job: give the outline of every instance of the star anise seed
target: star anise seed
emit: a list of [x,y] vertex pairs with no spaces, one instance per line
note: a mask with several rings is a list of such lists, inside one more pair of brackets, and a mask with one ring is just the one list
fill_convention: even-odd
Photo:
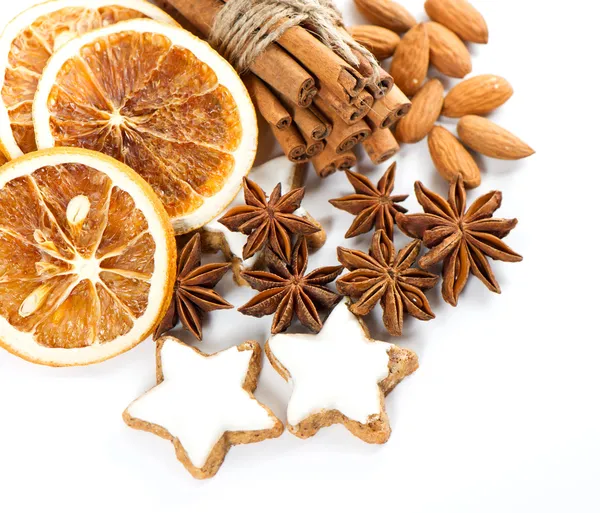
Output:
[[233,207],[218,221],[232,231],[239,232],[249,236],[243,250],[243,259],[249,258],[268,245],[276,255],[286,262],[290,263],[292,247],[291,236],[295,234],[305,235],[317,232],[320,228],[309,220],[293,213],[299,208],[305,192],[303,187],[294,189],[282,196],[280,183],[275,187],[268,200],[263,190],[254,182],[244,177],[244,194],[246,205]]
[[242,314],[258,317],[274,314],[271,333],[275,334],[288,329],[295,314],[302,324],[317,333],[322,327],[322,322],[317,309],[317,305],[330,310],[341,298],[338,294],[324,286],[336,279],[343,269],[342,265],[318,268],[306,274],[308,255],[305,237],[299,237],[293,249],[290,266],[271,251],[267,249],[266,262],[271,272],[263,271],[245,271],[241,273],[251,287],[261,292],[239,309]]
[[390,335],[401,336],[403,326],[404,312],[420,320],[432,320],[435,316],[423,291],[434,287],[438,280],[438,276],[413,266],[419,254],[421,242],[417,239],[396,253],[393,244],[383,230],[378,230],[373,237],[368,255],[358,250],[338,247],[338,259],[350,272],[337,280],[336,285],[340,293],[349,296],[355,300],[350,309],[356,316],[366,316],[379,301],[383,310],[383,322]]
[[191,332],[200,340],[202,339],[202,326],[201,321],[203,313],[218,309],[229,309],[234,307],[219,295],[213,288],[221,279],[230,267],[231,263],[216,263],[201,265],[201,235],[197,232],[184,246],[179,256],[176,281],[171,302],[166,314],[155,330],[153,336],[155,340],[175,326],[180,319],[184,328]]
[[376,186],[364,175],[350,171],[346,171],[346,176],[355,190],[355,193],[336,199],[329,200],[331,204],[335,207],[357,216],[346,233],[344,238],[350,238],[371,231],[375,225],[377,230],[384,229],[387,235],[392,241],[394,236],[394,222],[397,212],[406,213],[406,209],[398,204],[406,199],[408,195],[392,195],[394,186],[396,165],[394,162],[386,171]]
[[487,258],[509,262],[517,262],[522,260],[521,256],[515,252],[501,240],[517,225],[517,219],[504,219],[491,217],[501,204],[503,194],[499,191],[492,191],[480,197],[467,209],[466,204],[466,193],[462,177],[458,176],[450,185],[448,201],[424,187],[420,181],[415,183],[416,196],[425,213],[407,215],[397,214],[396,221],[401,230],[409,236],[422,239],[430,251],[419,260],[419,264],[426,269],[443,260],[443,277],[442,294],[445,301],[456,307],[460,293],[464,289],[470,272],[481,280],[489,290],[500,294],[500,289]]

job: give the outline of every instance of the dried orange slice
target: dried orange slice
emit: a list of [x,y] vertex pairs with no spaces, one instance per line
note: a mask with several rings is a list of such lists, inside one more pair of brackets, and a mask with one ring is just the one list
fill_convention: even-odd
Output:
[[131,348],[144,339],[163,316],[170,301],[175,277],[176,250],[174,236],[167,214],[150,187],[125,165],[100,153],[74,148],[58,148],[34,152],[11,161],[0,169],[0,323],[0,346],[30,361],[55,366],[87,364],[107,359]]
[[257,139],[256,115],[250,99],[240,78],[229,64],[207,44],[182,28],[144,19],[123,22],[85,34],[65,44],[51,57],[40,79],[33,106],[34,125],[38,147],[77,146],[104,152],[129,165],[149,183],[162,201],[177,233],[185,233],[203,225],[218,215],[233,199],[241,187],[243,178],[251,168],[256,153]]
[[150,18],[169,23],[177,24],[165,12],[144,0],[53,0],[32,7],[14,18],[6,27],[0,37],[0,135],[0,150],[10,159],[36,149],[34,133],[31,117],[32,102],[40,75],[48,59],[62,44],[79,35],[117,22],[135,18]]

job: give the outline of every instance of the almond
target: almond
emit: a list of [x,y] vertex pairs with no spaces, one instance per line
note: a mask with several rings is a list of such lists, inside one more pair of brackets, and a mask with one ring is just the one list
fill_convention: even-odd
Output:
[[454,32],[463,40],[478,43],[486,44],[488,41],[488,29],[484,18],[467,0],[426,0],[425,5],[425,9],[429,17],[433,20],[443,25]]
[[[489,157],[506,160],[514,160],[524,158],[533,154],[534,150],[521,140],[510,132],[485,118],[473,115],[468,115],[461,118],[457,126],[457,131],[460,138],[464,144],[473,150]],[[415,107],[415,101],[413,100],[413,110]]]
[[399,141],[407,143],[414,143],[419,141],[426,137],[433,127],[439,116],[444,102],[444,89],[442,83],[436,79],[432,79],[427,82],[417,93],[412,99],[412,106],[407,115],[400,119],[396,128],[396,136]]
[[400,42],[400,37],[394,32],[385,28],[374,25],[360,25],[349,28],[349,31],[352,37],[366,48],[380,61],[388,58],[392,56],[397,46]]
[[396,32],[405,32],[417,24],[416,19],[401,5],[391,0],[354,0],[359,12],[372,23]]
[[477,187],[481,181],[480,171],[476,163],[471,155],[458,140],[446,129],[436,124],[430,132],[428,138],[428,144],[431,157],[436,168],[441,176],[448,181],[452,181],[458,174],[462,175],[466,187],[471,188]]
[[396,84],[406,95],[413,96],[420,88],[427,75],[429,63],[429,42],[425,25],[419,24],[409,30],[397,45],[390,67],[390,72]]
[[472,69],[471,58],[468,49],[456,34],[444,26],[436,22],[426,22],[426,26],[429,39],[430,55],[430,62],[434,66],[442,73],[448,76],[458,78],[462,78],[468,74]]
[[442,115],[450,117],[461,117],[470,114],[486,114],[505,103],[513,94],[512,86],[504,78],[494,75],[479,75],[466,80],[458,84],[449,91],[445,99]]

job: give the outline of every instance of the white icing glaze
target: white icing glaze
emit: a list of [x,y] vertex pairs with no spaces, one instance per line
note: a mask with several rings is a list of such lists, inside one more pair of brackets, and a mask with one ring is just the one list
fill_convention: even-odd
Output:
[[133,402],[126,411],[133,417],[162,427],[181,442],[194,466],[200,468],[205,464],[213,447],[226,431],[246,431],[272,429],[276,422],[261,405],[242,388],[253,351],[249,349],[241,351],[235,346],[214,355],[204,356],[174,339],[167,337],[160,353],[164,381]]
[[288,406],[287,415],[289,425],[296,425],[308,417],[323,410],[338,410],[349,418],[365,424],[370,415],[377,415],[381,411],[379,382],[387,377],[389,358],[388,351],[393,345],[379,341],[372,341],[366,337],[358,320],[349,310],[346,303],[342,301],[334,308],[319,334],[291,334],[283,333],[272,336],[269,341],[269,346],[273,355],[290,373],[293,386],[293,392]]
[[[264,190],[266,194],[270,193],[278,183],[282,183],[282,194],[285,194],[291,190],[293,184],[296,164],[289,161],[284,155],[273,159],[253,169],[250,173],[249,178],[254,181]],[[233,255],[242,260],[243,248],[247,240],[247,236],[238,232],[232,232],[219,222],[217,218],[204,225],[204,229],[209,231],[222,233]],[[230,204],[228,208],[245,204],[244,199],[243,188]],[[252,268],[255,264],[258,258],[258,253],[248,259],[242,261],[242,265],[247,268]],[[295,215],[306,216],[306,210],[301,207],[295,211]]]

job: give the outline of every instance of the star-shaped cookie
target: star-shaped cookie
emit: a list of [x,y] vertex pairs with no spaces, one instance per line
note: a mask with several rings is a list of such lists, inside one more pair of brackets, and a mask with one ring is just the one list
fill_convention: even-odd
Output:
[[[262,256],[261,252],[247,259],[243,260],[243,248],[248,238],[245,234],[232,231],[219,222],[219,218],[215,218],[203,227],[203,236],[202,241],[204,250],[213,251],[221,250],[227,258],[234,261],[233,270],[237,282],[246,284],[240,275],[241,271],[252,269],[258,265]],[[269,194],[279,182],[282,186],[282,194],[284,195],[294,188],[301,187],[304,181],[306,169],[306,165],[290,162],[285,155],[270,160],[263,164],[253,168],[248,177]],[[325,243],[326,237],[325,231],[321,229],[320,231],[307,236],[307,242],[311,248],[318,249]],[[245,205],[243,188],[228,207]],[[309,219],[319,225],[304,208],[300,207],[295,214]]]
[[157,341],[157,385],[130,404],[123,414],[124,421],[131,427],[153,433],[172,442],[175,447],[177,457],[194,477],[201,479],[214,476],[219,469],[229,449],[233,445],[257,442],[280,436],[283,431],[283,425],[268,408],[257,401],[253,396],[261,366],[261,349],[257,342],[250,341],[209,356],[169,335]]
[[272,336],[267,343],[265,351],[271,363],[279,374],[294,385],[287,412],[287,428],[295,435],[302,438],[312,437],[320,428],[340,423],[356,436],[369,443],[384,443],[389,438],[391,431],[383,399],[405,377],[418,368],[418,360],[415,353],[388,343],[371,339],[366,328],[358,318],[350,312],[346,302],[340,302],[334,309],[318,334],[293,334],[283,333]]

